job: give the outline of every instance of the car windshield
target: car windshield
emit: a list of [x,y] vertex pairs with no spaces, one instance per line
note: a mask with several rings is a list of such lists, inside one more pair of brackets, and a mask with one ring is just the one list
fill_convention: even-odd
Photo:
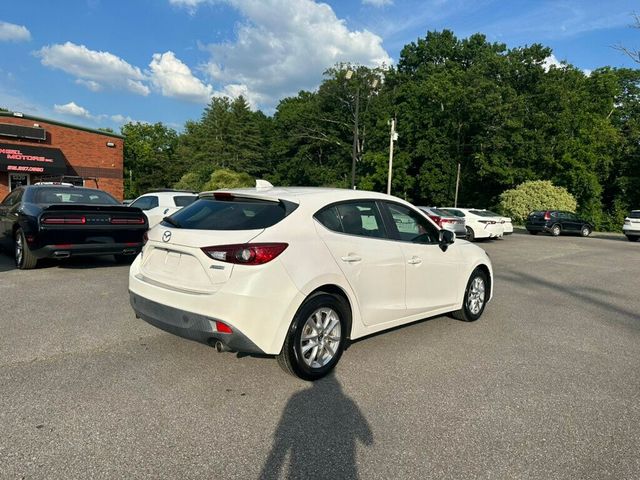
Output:
[[638,219],[640,218],[640,210],[634,210],[636,211],[632,211],[629,215],[629,218]]
[[38,188],[34,197],[34,203],[43,204],[66,203],[79,204],[96,204],[119,205],[121,204],[107,193],[98,190],[86,189],[78,189],[70,187],[47,187],[45,188]]
[[211,230],[250,230],[267,228],[279,222],[295,209],[296,205],[288,202],[278,202],[229,196],[225,199],[209,197],[202,198],[170,216],[166,222],[173,226],[186,229]]

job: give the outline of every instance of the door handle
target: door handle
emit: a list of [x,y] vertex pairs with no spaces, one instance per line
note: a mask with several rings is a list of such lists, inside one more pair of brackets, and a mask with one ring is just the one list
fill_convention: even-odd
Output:
[[418,257],[415,256],[408,260],[408,263],[414,265],[422,263],[422,259]]
[[349,254],[349,255],[341,257],[342,261],[346,262],[347,263],[353,263],[361,261],[362,259],[361,257],[353,254]]

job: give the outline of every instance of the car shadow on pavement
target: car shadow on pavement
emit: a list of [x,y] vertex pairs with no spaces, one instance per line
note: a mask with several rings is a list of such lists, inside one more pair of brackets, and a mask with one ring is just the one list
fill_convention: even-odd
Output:
[[3,253],[5,252],[0,251],[0,272],[10,271],[16,269],[13,257],[6,254]]
[[260,480],[267,480],[284,478],[295,479],[328,478],[357,479],[356,447],[358,440],[366,445],[373,445],[373,434],[367,421],[354,401],[344,393],[333,373],[326,377],[311,384],[309,388],[295,394],[288,400],[275,433],[272,449],[259,476]]

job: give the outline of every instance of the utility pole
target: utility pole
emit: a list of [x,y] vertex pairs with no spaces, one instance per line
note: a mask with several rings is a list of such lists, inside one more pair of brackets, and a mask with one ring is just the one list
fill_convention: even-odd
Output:
[[359,129],[358,131],[359,111],[359,84],[356,88],[355,111],[355,117],[353,137],[352,161],[351,182],[351,189],[355,190],[355,179],[356,165],[358,145]]
[[454,202],[454,208],[457,208],[457,204],[459,188],[460,174],[461,168],[461,164],[459,161],[457,164],[457,169],[456,184]]
[[390,133],[389,156],[389,166],[388,173],[387,194],[389,195],[391,194],[392,172],[393,164],[394,142],[397,140],[398,136],[395,130],[395,123],[396,121],[395,118],[390,121],[391,128],[390,126]]

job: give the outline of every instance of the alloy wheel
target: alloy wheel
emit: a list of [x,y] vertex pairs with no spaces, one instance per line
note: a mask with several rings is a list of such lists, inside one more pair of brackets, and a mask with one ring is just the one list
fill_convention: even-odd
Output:
[[470,286],[468,294],[467,303],[467,307],[471,314],[476,315],[480,312],[484,304],[485,298],[485,283],[483,279],[479,276],[474,278]]
[[303,327],[300,338],[300,350],[302,358],[306,365],[312,368],[320,368],[328,364],[335,356],[340,344],[341,338],[341,324],[339,316],[337,312],[331,308],[326,307],[318,309],[311,314],[306,321]]
[[24,252],[23,236],[19,233],[17,233],[15,241],[15,256],[16,266],[20,266],[22,263]]

